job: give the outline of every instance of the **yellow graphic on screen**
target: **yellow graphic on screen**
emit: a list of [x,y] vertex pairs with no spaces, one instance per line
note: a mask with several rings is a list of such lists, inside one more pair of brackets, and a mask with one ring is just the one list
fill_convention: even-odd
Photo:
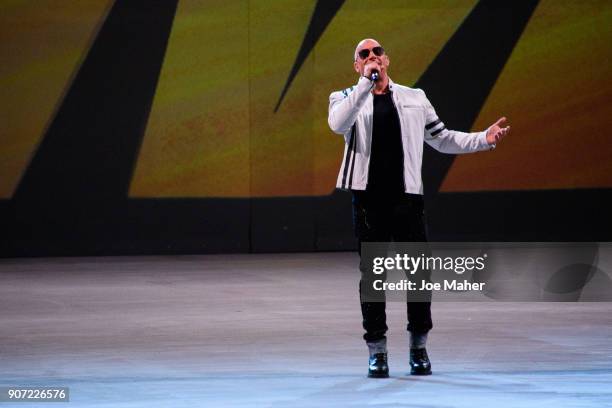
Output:
[[[328,95],[334,90],[346,88],[357,81],[351,62],[356,41],[369,36],[378,39],[388,52],[391,62],[390,74],[393,80],[412,87],[477,3],[473,0],[408,2],[402,1],[346,1],[326,28],[293,81],[278,111],[273,112],[309,25],[317,1],[266,1],[262,0],[218,1],[179,0],[158,84],[128,193],[132,198],[181,197],[208,198],[236,198],[328,195],[333,191],[342,154],[343,138],[331,132],[327,124]],[[541,0],[486,101],[472,129],[481,131],[503,114],[508,117],[513,130],[495,151],[456,157],[440,189],[447,192],[540,189],[612,188],[612,145],[607,134],[612,114],[612,82],[610,66],[612,35],[612,1],[563,1]],[[110,6],[113,1],[43,2],[13,1],[0,4],[1,49],[0,84],[3,90],[0,123],[0,198],[10,198],[57,109]]]
[[112,4],[112,0],[64,1],[26,1],[0,2],[0,87],[2,94],[0,101],[0,198],[10,198],[56,110],[99,28]]
[[457,157],[442,186],[440,191],[463,191],[592,188],[612,187],[612,144],[609,132],[612,115],[612,72],[610,68],[612,36],[612,1],[568,1],[546,0],[540,3],[493,89],[475,124],[474,129],[483,129],[502,113],[510,119],[512,131],[493,154],[482,154]]

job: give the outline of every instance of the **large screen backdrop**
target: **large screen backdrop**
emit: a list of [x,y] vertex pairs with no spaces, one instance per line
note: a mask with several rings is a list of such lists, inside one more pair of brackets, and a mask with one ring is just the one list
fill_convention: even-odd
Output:
[[611,221],[603,206],[609,204],[612,185],[612,144],[607,133],[612,112],[611,51],[612,3],[605,1],[426,1],[117,1],[11,2],[0,5],[1,58],[0,193],[5,239],[4,254],[192,252],[340,249],[354,246],[350,230],[350,195],[333,192],[344,140],[327,128],[328,93],[355,84],[357,77],[352,65],[354,47],[361,38],[375,37],[385,48],[391,60],[390,75],[395,82],[424,89],[448,127],[467,131],[484,129],[502,115],[508,116],[513,132],[494,152],[453,157],[426,150],[424,170],[432,239],[610,239],[603,225]]

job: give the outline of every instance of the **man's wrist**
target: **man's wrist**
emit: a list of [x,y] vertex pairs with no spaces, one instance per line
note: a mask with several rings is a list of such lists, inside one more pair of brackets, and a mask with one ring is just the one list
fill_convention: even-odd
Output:
[[488,130],[490,129],[488,129],[484,131],[479,135],[480,141],[480,143],[483,148],[483,150],[491,150],[495,149],[496,145],[494,144],[489,144],[488,139]]

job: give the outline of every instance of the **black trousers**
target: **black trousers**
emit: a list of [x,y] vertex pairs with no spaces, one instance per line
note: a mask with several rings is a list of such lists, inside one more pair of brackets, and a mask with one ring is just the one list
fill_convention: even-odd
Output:
[[[401,193],[391,194],[387,193],[383,194],[369,191],[359,191],[353,190],[353,215],[355,234],[358,240],[358,245],[361,262],[360,267],[361,272],[360,287],[360,300],[365,333],[363,337],[367,341],[374,341],[384,339],[388,328],[386,324],[385,301],[370,302],[363,299],[362,285],[371,284],[371,273],[366,275],[366,269],[360,247],[363,242],[427,242],[427,237],[423,195]],[[414,333],[426,333],[433,327],[431,316],[431,302],[407,302],[407,330]]]

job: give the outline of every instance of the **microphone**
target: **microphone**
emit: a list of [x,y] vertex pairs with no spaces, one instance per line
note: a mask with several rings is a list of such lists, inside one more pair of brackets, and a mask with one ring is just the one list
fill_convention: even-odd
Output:
[[377,70],[372,70],[371,75],[371,80],[375,82],[379,79],[379,74]]

